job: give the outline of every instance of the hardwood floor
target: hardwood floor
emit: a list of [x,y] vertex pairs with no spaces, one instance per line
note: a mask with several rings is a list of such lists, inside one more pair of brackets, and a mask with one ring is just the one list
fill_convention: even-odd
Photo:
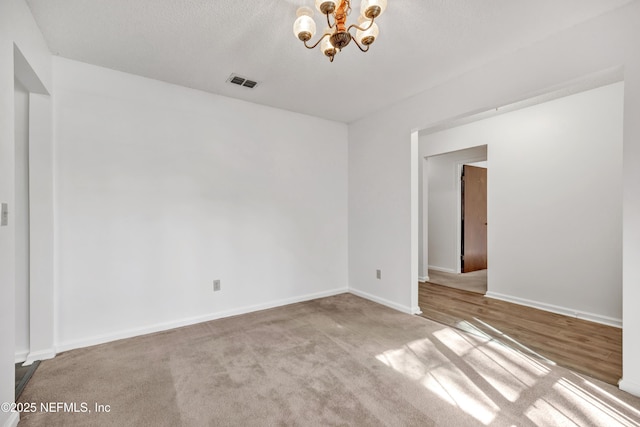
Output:
[[479,294],[427,283],[419,283],[419,306],[423,312],[422,316],[452,326],[476,333],[485,334],[519,350],[530,354],[534,353],[565,367],[615,385],[622,376],[622,330],[617,328],[489,298]]

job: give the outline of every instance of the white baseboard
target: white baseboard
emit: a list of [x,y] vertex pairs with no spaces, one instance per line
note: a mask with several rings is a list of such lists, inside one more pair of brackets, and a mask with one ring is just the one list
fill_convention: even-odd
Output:
[[454,269],[445,268],[441,267],[433,266],[429,265],[428,268],[429,269],[436,271],[454,274],[457,274],[456,270]]
[[30,352],[22,366],[28,366],[32,364],[36,361],[39,361],[51,359],[56,356],[56,352],[52,349],[47,349],[34,352]]
[[414,310],[407,306],[401,305],[385,299],[373,295],[363,291],[358,290],[353,288],[349,288],[348,292],[361,297],[369,300],[386,306],[405,313],[410,314],[414,314]]
[[90,337],[58,343],[56,349],[58,353],[75,349],[82,348],[114,341],[153,333],[223,318],[272,308],[331,296],[349,292],[346,287],[317,293],[304,295],[245,307],[199,316],[131,329],[103,335]]
[[631,381],[625,380],[624,378],[619,381],[619,388],[624,391],[634,395],[640,397],[640,383],[636,383]]
[[26,350],[24,351],[20,351],[15,353],[14,365],[15,364],[25,362],[27,359],[29,352],[30,351]]
[[414,307],[411,314],[417,315],[421,315],[423,313],[420,307],[419,306],[415,306],[417,307]]
[[419,282],[426,282],[430,280],[429,276],[422,276],[418,277]]
[[585,312],[569,308],[526,299],[502,294],[489,291],[485,295],[486,297],[526,306],[554,313],[577,318],[619,328],[622,328],[622,319],[618,319],[587,312]]
[[8,418],[4,423],[4,427],[17,427],[20,419],[19,412],[11,412]]

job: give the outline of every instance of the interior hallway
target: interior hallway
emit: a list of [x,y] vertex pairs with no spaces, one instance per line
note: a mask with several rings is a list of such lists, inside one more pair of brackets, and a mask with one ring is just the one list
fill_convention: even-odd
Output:
[[428,282],[431,283],[467,291],[478,293],[484,295],[487,291],[487,269],[475,271],[467,273],[457,274],[428,269],[429,278]]

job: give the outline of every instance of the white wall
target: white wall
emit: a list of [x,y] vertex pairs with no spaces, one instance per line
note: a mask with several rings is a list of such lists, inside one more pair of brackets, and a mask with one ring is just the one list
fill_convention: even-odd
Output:
[[[402,102],[373,114],[349,125],[349,288],[410,312],[417,306],[417,286],[414,282],[418,275],[417,256],[412,257],[412,244],[418,239],[417,216],[418,179],[413,187],[412,133],[456,118],[490,110],[568,86],[595,74],[618,67],[624,67],[625,93],[623,141],[623,349],[623,380],[620,387],[640,395],[640,312],[634,304],[640,299],[640,174],[640,89],[640,58],[636,43],[640,36],[640,2],[634,1],[628,5],[498,59]],[[382,280],[375,280],[375,268],[381,267],[386,271]]]
[[[55,117],[58,284],[57,297],[58,349],[67,349],[149,331],[347,290],[347,125],[217,96],[60,58],[54,58]],[[212,292],[212,279],[221,279],[222,291]]]
[[[14,192],[15,188],[14,91],[14,43],[21,51],[45,87],[49,87],[51,79],[50,62],[50,55],[42,36],[33,19],[27,6],[23,0],[5,0],[0,3],[0,201],[9,203],[9,226],[0,227],[0,402],[12,402],[14,397],[15,319],[15,229]],[[0,412],[0,426],[17,424],[18,414]]]
[[[423,232],[420,236],[420,245],[428,244],[428,257],[423,260],[423,264],[428,264],[428,268],[454,273],[458,272],[459,259],[460,219],[460,164],[481,159],[486,159],[487,146],[473,148],[451,152],[426,158],[426,162],[420,162],[427,170],[428,191],[427,192],[428,206],[421,222],[427,224],[428,237],[425,243],[422,238]],[[420,151],[423,156],[426,152],[426,146],[421,140]]]
[[[487,144],[491,163],[488,182],[488,257],[490,261],[490,284],[488,296],[524,303],[606,323],[620,325],[622,316],[622,139],[624,83],[616,83],[462,126],[423,136],[419,139],[425,153],[436,153],[453,147]],[[430,246],[429,255],[435,253]]]
[[25,362],[29,349],[29,235],[29,95],[26,88],[16,80],[15,85],[15,200],[14,208],[15,230],[15,347],[16,361]]

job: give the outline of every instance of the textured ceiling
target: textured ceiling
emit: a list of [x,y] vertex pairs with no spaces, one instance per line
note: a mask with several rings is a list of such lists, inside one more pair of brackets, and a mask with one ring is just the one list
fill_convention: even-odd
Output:
[[[297,8],[302,5],[314,6],[311,0],[26,0],[52,52],[64,57],[231,97],[348,123],[435,85],[498,57],[625,4],[632,0],[388,0],[388,9],[379,19],[380,35],[367,54],[363,54],[353,45],[348,46],[331,64],[318,50],[306,50],[293,34],[292,27]],[[261,84],[253,90],[225,83],[231,72],[256,80]],[[353,0],[354,12],[359,11],[360,0]],[[315,16],[319,29],[324,28],[317,12]]]

